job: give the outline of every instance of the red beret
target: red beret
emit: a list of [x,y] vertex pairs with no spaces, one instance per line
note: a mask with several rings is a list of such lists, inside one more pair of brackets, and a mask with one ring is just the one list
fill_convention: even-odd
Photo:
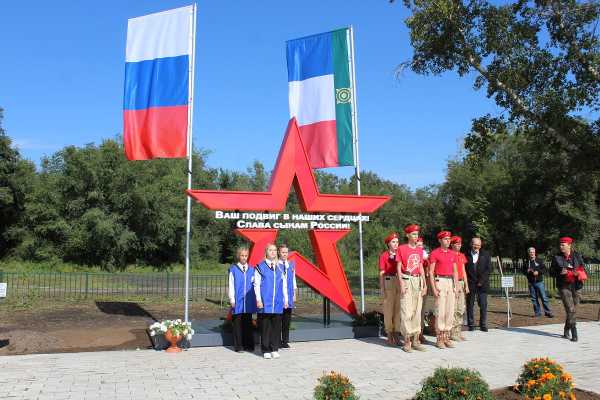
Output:
[[442,239],[447,237],[451,237],[452,236],[450,231],[442,231],[437,234],[437,239]]
[[451,244],[462,243],[462,240],[460,236],[452,236],[451,239]]
[[418,225],[414,224],[410,224],[406,226],[405,225],[404,232],[407,234],[409,234],[416,231],[420,231],[420,227]]
[[560,243],[564,243],[571,244],[573,241],[574,240],[570,237],[561,237],[559,240]]
[[397,239],[399,237],[397,233],[395,232],[394,232],[390,234],[384,239],[385,244],[389,244],[393,239]]

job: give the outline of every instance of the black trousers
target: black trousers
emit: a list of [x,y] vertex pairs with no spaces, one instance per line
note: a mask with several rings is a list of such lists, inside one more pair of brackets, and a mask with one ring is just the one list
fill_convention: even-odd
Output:
[[281,314],[267,313],[259,313],[258,315],[260,320],[261,338],[261,349],[263,353],[275,352],[279,349],[281,337]]
[[292,315],[292,310],[293,309],[289,308],[288,309],[284,309],[282,316],[282,320],[281,325],[282,326],[281,333],[281,343],[284,344],[288,344],[289,342],[289,333]]
[[471,287],[468,295],[467,296],[467,312],[468,326],[471,327],[475,326],[474,319],[474,305],[476,298],[480,311],[480,316],[479,323],[480,327],[487,327],[487,292],[482,290],[477,287]]
[[241,313],[232,315],[232,330],[234,346],[234,350],[241,350],[243,346],[243,348],[247,350],[254,350],[254,339],[252,321],[252,313]]

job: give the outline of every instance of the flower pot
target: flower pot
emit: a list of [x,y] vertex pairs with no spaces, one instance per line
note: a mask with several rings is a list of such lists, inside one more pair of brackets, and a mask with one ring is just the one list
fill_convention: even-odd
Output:
[[183,351],[177,345],[177,343],[181,340],[182,336],[183,335],[174,336],[171,331],[172,330],[168,329],[164,336],[166,340],[170,343],[170,347],[165,350],[168,353],[177,353]]

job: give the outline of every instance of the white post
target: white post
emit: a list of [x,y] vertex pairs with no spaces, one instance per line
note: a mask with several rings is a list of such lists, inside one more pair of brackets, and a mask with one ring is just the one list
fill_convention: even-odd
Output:
[[[192,134],[193,110],[193,100],[194,78],[195,56],[196,15],[196,5],[194,2],[192,14],[190,17],[190,25],[189,44],[191,51],[188,72],[188,96],[188,124],[187,147],[188,164],[187,179],[187,189],[192,190],[192,170],[193,148]],[[184,317],[184,322],[189,322],[189,286],[190,264],[190,251],[191,229],[191,208],[192,204],[190,196],[187,196],[187,212],[186,235],[185,262],[185,294]]]
[[[348,39],[350,46],[350,53],[349,51],[350,63],[351,92],[352,116],[353,138],[354,161],[357,186],[357,194],[361,196],[360,167],[359,155],[358,136],[357,113],[357,95],[355,73],[355,64],[354,35],[353,28],[351,25],[348,31]],[[362,223],[360,219],[358,223],[359,235],[359,251],[361,298],[361,313],[365,312],[364,276],[363,236]]]
[[[505,289],[504,287],[505,294],[507,301],[507,327],[510,328],[511,313],[509,295],[508,291],[508,287],[506,287]],[[496,256],[501,276],[501,286],[503,286],[502,284],[503,276],[504,278],[502,264],[501,260],[499,256]]]

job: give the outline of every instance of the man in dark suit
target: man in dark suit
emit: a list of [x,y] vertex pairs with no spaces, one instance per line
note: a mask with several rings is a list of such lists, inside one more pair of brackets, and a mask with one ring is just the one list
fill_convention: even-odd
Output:
[[480,238],[474,237],[471,241],[471,249],[466,253],[467,259],[466,270],[468,278],[469,290],[467,297],[467,314],[469,330],[472,331],[475,329],[474,324],[474,304],[476,298],[480,311],[480,318],[479,323],[481,331],[488,332],[487,323],[487,293],[489,289],[489,276],[491,269],[491,258],[488,252],[481,250],[482,243]]

